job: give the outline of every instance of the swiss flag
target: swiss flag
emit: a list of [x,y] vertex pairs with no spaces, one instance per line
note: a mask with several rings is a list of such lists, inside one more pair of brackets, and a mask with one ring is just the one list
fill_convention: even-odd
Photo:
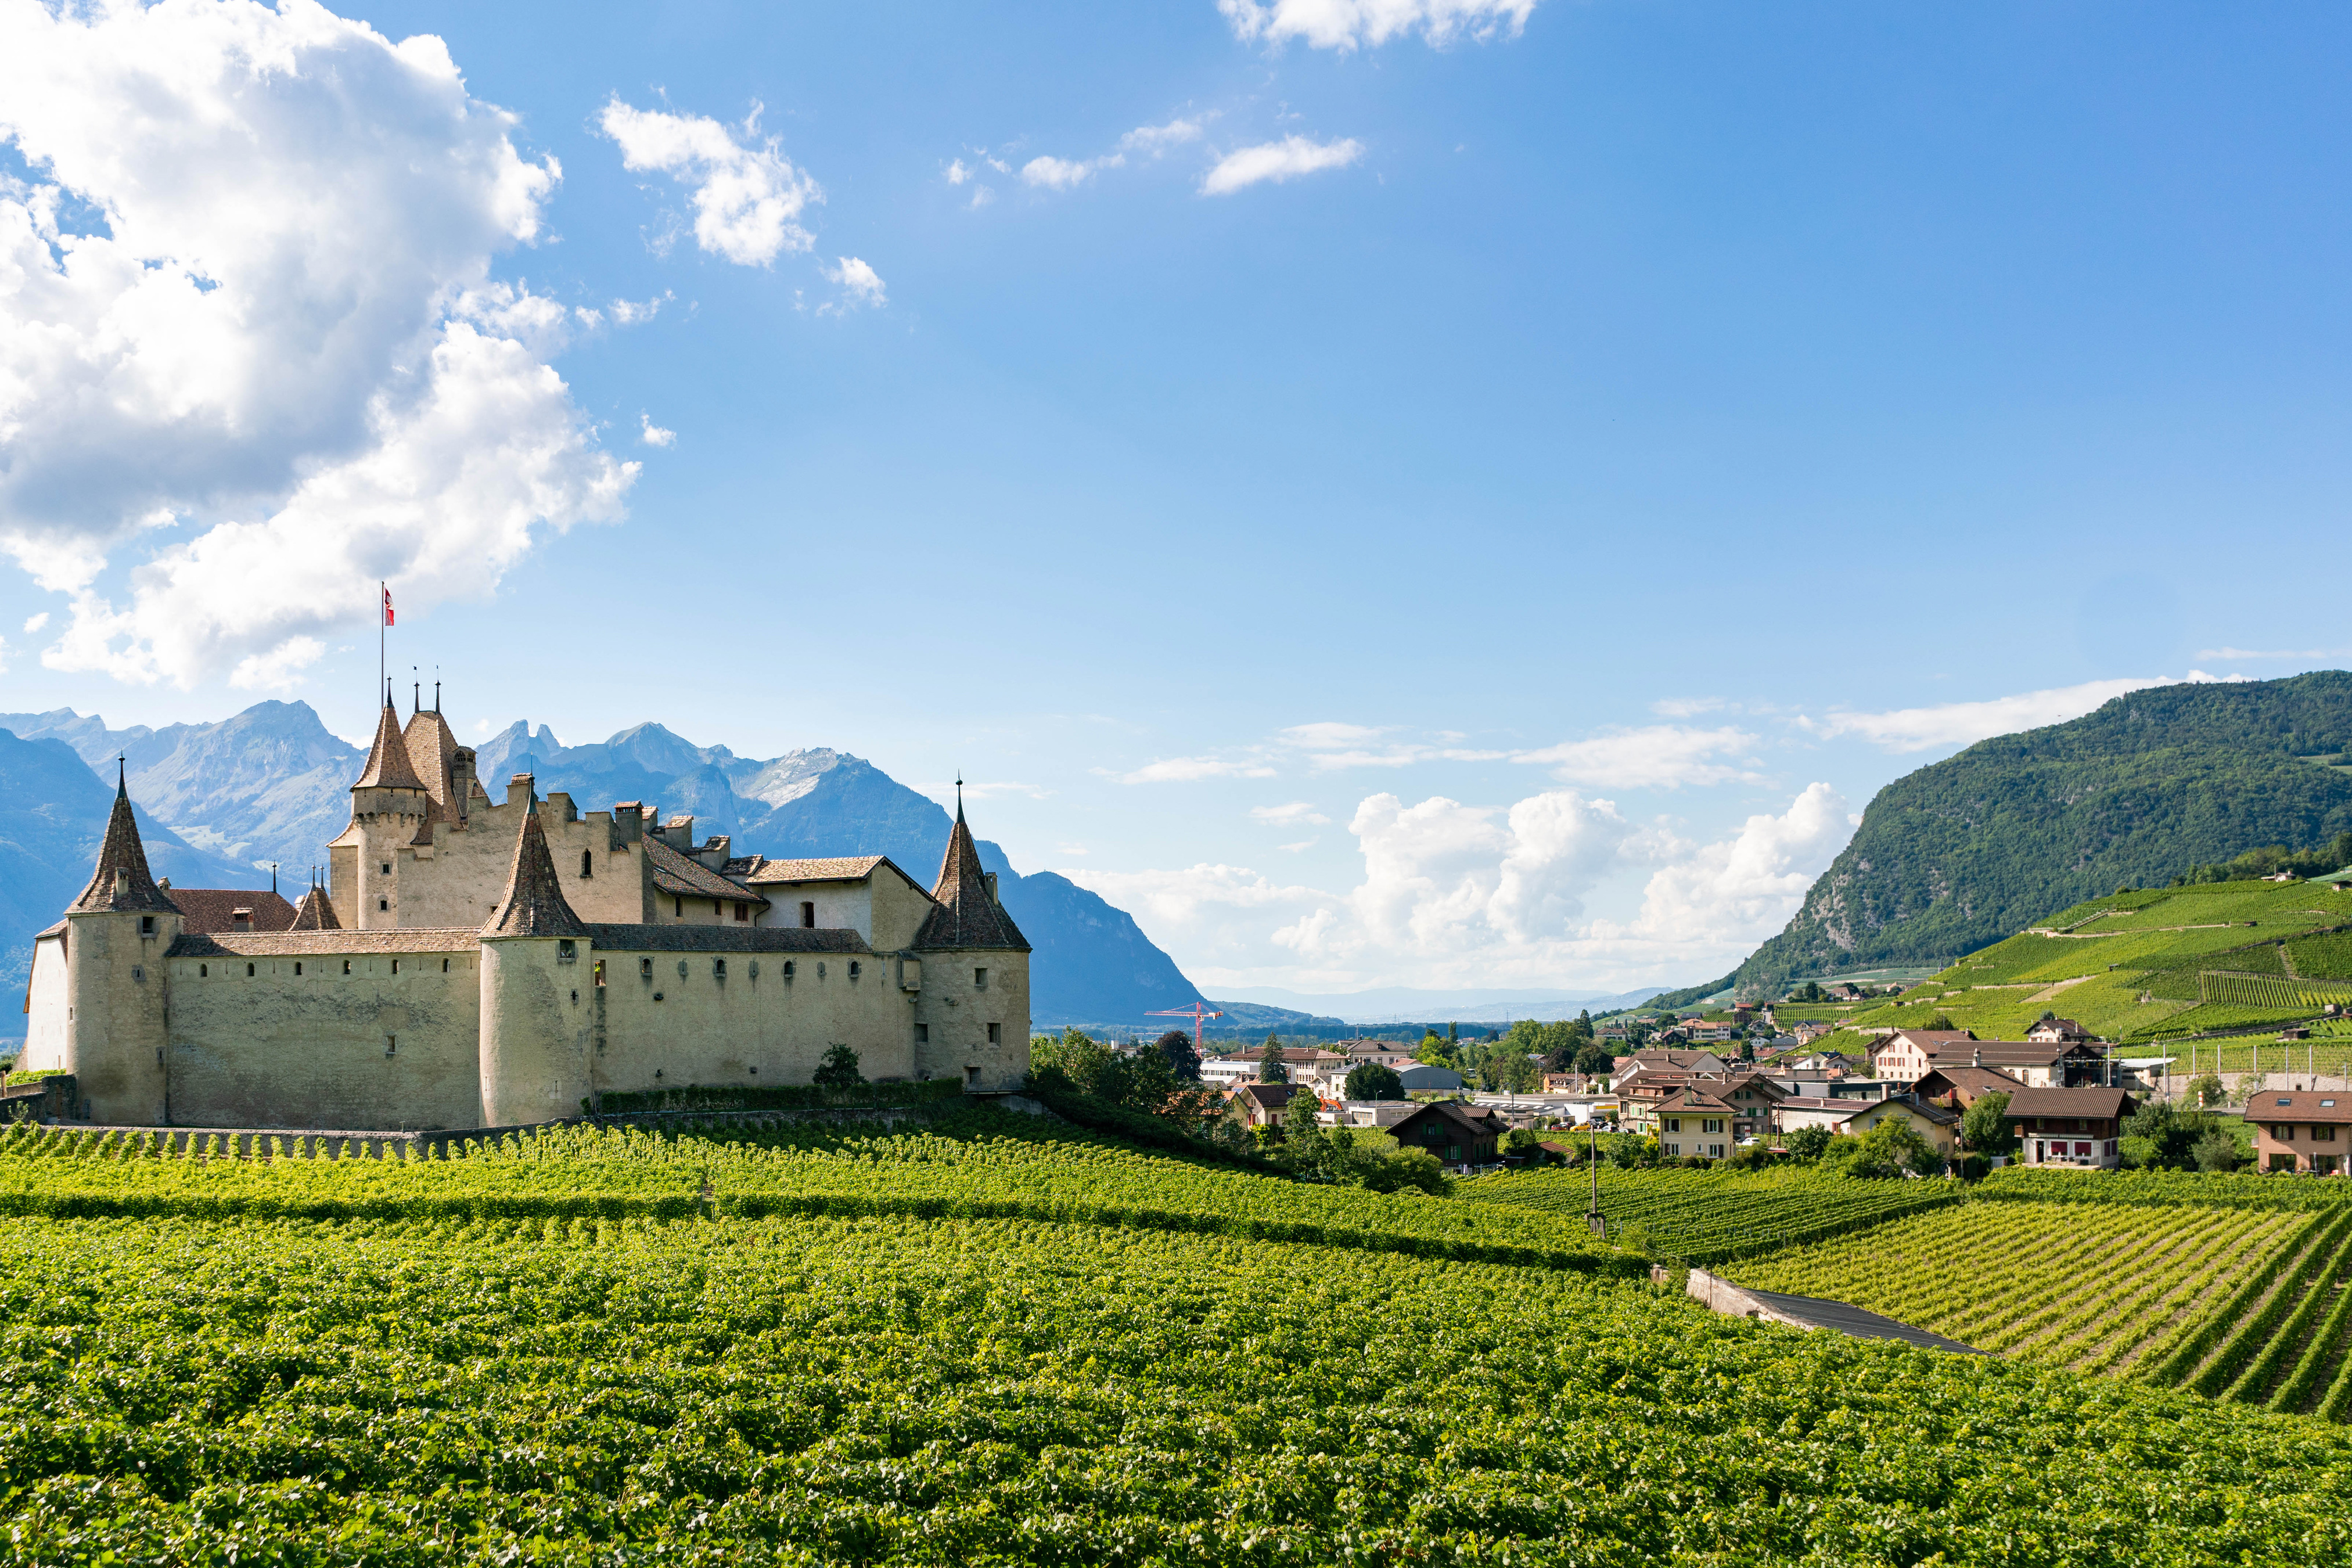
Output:
[[383,600],[382,606],[382,624],[388,627],[395,624],[393,599],[386,585],[382,590]]

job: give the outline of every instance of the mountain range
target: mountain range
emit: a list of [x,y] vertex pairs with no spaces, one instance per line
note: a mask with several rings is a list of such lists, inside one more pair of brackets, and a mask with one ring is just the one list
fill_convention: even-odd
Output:
[[1231,987],[1215,1005],[1231,1008],[1238,1005],[1255,1011],[1284,1008],[1318,1022],[1328,1019],[1370,1026],[1436,1020],[1484,1023],[1571,1019],[1583,1010],[1598,1014],[1642,1004],[1663,989],[1654,986],[1623,993],[1607,994],[1543,989],[1503,990],[1440,990],[1391,987],[1341,994],[1303,994],[1275,987]]
[[[273,861],[285,883],[299,886],[349,819],[349,786],[364,763],[364,752],[330,732],[306,702],[265,701],[219,723],[115,730],[70,710],[0,716],[0,787],[31,806],[0,829],[0,980],[21,989],[32,939],[83,886],[105,823],[116,756],[122,756],[155,869],[181,886],[268,887]],[[666,816],[694,815],[698,837],[728,834],[735,853],[787,858],[882,853],[928,887],[942,858],[952,821],[938,804],[849,753],[813,748],[762,760],[740,757],[723,746],[697,746],[656,723],[638,724],[598,743],[565,747],[547,726],[517,721],[477,747],[477,773],[495,797],[513,773],[533,773],[541,795],[567,790],[583,811],[634,798]],[[1126,912],[1050,871],[1020,875],[996,843],[979,842],[982,863],[998,875],[1000,899],[1032,943],[1032,1019],[1039,1027],[1077,1024],[1142,1027],[1146,1012],[1198,1002],[1201,994]]]
[[2188,870],[2261,846],[2322,844],[2352,826],[2352,672],[2323,671],[2273,681],[2185,684],[2136,690],[2070,722],[1986,740],[1885,785],[1870,803],[1853,839],[1813,886],[1790,924],[1741,964],[1736,979],[1741,994],[1760,993],[1790,978],[1877,965],[1939,965],[2018,932],[2047,911],[2124,888],[2162,887]]

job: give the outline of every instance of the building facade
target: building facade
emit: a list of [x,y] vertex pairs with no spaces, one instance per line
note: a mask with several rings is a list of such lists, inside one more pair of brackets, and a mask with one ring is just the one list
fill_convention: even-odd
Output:
[[576,1116],[611,1092],[806,1084],[830,1048],[846,1045],[874,1081],[954,1079],[974,1092],[1017,1090],[1028,1074],[1030,951],[982,867],[961,804],[938,879],[928,891],[883,856],[787,861],[732,856],[725,837],[695,845],[690,817],[656,825],[640,802],[587,814],[520,773],[494,805],[437,711],[419,710],[404,732],[387,702],[344,832],[329,847],[330,883],[306,895],[285,929],[262,929],[255,895],[168,889],[152,880],[125,787],[121,786],[90,887],[35,944],[24,1068],[71,1071],[89,1118],[121,1124],[374,1130],[515,1125]]

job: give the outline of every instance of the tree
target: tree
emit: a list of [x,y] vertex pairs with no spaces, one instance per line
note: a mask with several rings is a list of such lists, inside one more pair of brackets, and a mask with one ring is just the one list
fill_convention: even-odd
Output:
[[813,1082],[815,1087],[830,1090],[854,1089],[865,1083],[857,1053],[845,1043],[837,1043],[829,1047],[813,1076]]
[[1539,1160],[1541,1138],[1534,1130],[1515,1127],[1504,1134],[1499,1143],[1500,1153],[1508,1158],[1524,1159],[1534,1157]]
[[1925,1025],[1921,1026],[1924,1030],[1933,1032],[1956,1032],[1957,1026],[1948,1015],[1940,1011]]
[[1786,1144],[1789,1152],[1793,1159],[1811,1162],[1821,1159],[1832,1139],[1829,1128],[1818,1125],[1801,1127],[1787,1136]]
[[2194,1154],[2198,1169],[2205,1172],[2226,1173],[2236,1170],[2242,1162],[2242,1152],[2236,1138],[2228,1129],[2216,1124],[2201,1136],[2195,1146]]
[[2006,1115],[2011,1096],[2006,1093],[1993,1093],[1979,1097],[1964,1113],[1961,1125],[1962,1138],[1969,1151],[1991,1156],[2013,1153],[2017,1146],[2017,1139]]
[[2218,1074],[2210,1071],[2192,1078],[2186,1086],[2186,1092],[2194,1103],[2200,1107],[2209,1108],[2220,1105],[2226,1101],[2227,1092]]
[[1270,1034],[1268,1043],[1262,1047],[1257,1066],[1257,1081],[1265,1084],[1287,1084],[1290,1080],[1290,1075],[1280,1047]]
[[1317,1118],[1320,1106],[1319,1099],[1310,1090],[1297,1087],[1289,1098],[1282,1120],[1284,1146],[1288,1161],[1295,1168],[1307,1169],[1318,1164],[1323,1150],[1323,1133]]
[[1405,1099],[1405,1092],[1400,1074],[1392,1068],[1380,1063],[1365,1062],[1352,1068],[1347,1075],[1343,1088],[1344,1096],[1350,1100],[1390,1100]]
[[1156,1048],[1178,1079],[1199,1081],[1201,1061],[1197,1047],[1190,1035],[1180,1029],[1171,1029],[1161,1036],[1155,1043]]
[[1574,1059],[1574,1070],[1587,1075],[1606,1074],[1613,1068],[1614,1056],[1609,1047],[1594,1040],[1580,1047]]

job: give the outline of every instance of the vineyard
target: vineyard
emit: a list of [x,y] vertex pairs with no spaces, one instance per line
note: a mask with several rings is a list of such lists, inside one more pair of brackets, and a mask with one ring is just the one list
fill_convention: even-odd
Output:
[[[1448,1216],[1481,1238],[1572,1222],[1533,1207],[1417,1198],[1384,1207],[979,1120],[926,1134],[867,1138],[772,1129],[748,1139],[581,1133],[415,1162],[331,1161],[298,1147],[256,1158],[163,1159],[127,1145],[16,1135],[0,1154],[16,1216],[0,1233],[0,1469],[10,1490],[5,1563],[2131,1563],[2346,1561],[2352,1545],[2352,1432],[2160,1389],[1748,1323],[1600,1273],[1172,1229],[1134,1218],[1148,1194],[1157,1213],[1240,1223],[1384,1225],[1417,1247]],[[2211,1209],[2209,1226],[2290,1226],[2326,1216]],[[1064,1218],[954,1213],[964,1201],[1064,1207]],[[2043,1206],[2020,1203],[1912,1215],[1893,1228]],[[932,1215],[876,1206],[894,1188],[941,1207]],[[1233,1179],[1297,1195],[1253,1202],[1219,1184]]]
[[[1964,1194],[1955,1184],[1860,1181],[1795,1167],[1752,1173],[1693,1170],[1625,1171],[1608,1169],[1600,1172],[1600,1205],[1612,1238],[1694,1264],[1711,1265],[1846,1234],[1904,1215],[1960,1203]],[[1539,1172],[1489,1175],[1462,1184],[1458,1196],[1468,1204],[1528,1209],[1546,1214],[1581,1217],[1592,1201],[1590,1172]]]

